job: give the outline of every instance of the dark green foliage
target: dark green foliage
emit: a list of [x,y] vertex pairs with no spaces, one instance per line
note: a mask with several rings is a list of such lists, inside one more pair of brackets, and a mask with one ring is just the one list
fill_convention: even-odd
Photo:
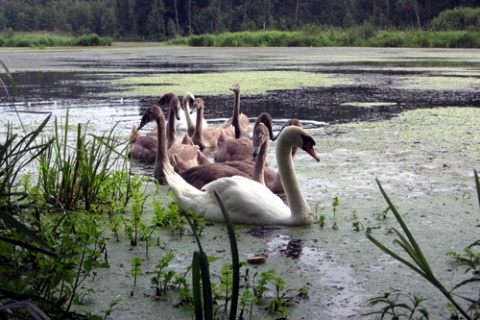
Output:
[[169,44],[187,44],[191,46],[238,47],[310,47],[333,46],[376,47],[417,47],[466,48],[480,48],[480,39],[475,31],[433,31],[415,30],[399,31],[393,30],[373,31],[367,27],[354,28],[344,29],[329,28],[313,35],[306,31],[285,32],[281,31],[249,32],[225,33],[217,35],[210,34],[196,35],[187,37],[182,40],[177,38],[169,42]]
[[[134,39],[143,41],[148,40],[162,41],[180,36],[211,34],[219,35],[226,32],[259,31],[289,31],[308,30],[307,36],[316,36],[318,29],[329,28],[358,29],[355,36],[364,40],[374,36],[376,30],[393,29],[428,28],[430,22],[434,31],[479,31],[479,8],[467,8],[478,6],[478,1],[470,0],[414,1],[407,0],[395,1],[345,1],[325,0],[280,1],[264,0],[236,1],[231,0],[217,1],[178,1],[154,0],[145,1],[113,0],[85,1],[52,0],[40,2],[6,1],[0,9],[0,30],[11,30],[15,32],[28,32],[41,31],[66,33],[77,36],[92,34],[96,34],[102,37],[108,36],[123,40]],[[274,46],[283,46],[288,40],[275,37],[275,39],[265,39],[259,44],[270,43]],[[303,40],[287,46],[312,46]],[[19,46],[32,46],[28,41],[21,40],[15,43]],[[206,43],[201,46],[212,45]]]
[[110,37],[99,37],[98,35],[94,34],[83,35],[78,37],[69,36],[49,35],[23,34],[8,36],[0,36],[0,46],[7,47],[32,47],[41,48],[57,46],[111,46],[113,41]]
[[450,9],[440,12],[440,14],[431,21],[430,27],[432,30],[439,31],[459,31],[463,30],[480,32],[480,8],[472,8],[460,7],[458,8]]

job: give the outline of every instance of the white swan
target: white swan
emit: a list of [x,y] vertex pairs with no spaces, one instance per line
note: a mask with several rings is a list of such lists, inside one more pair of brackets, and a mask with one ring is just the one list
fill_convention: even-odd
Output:
[[311,135],[301,128],[294,126],[284,128],[278,139],[276,150],[276,154],[279,171],[285,190],[288,206],[276,195],[269,190],[266,186],[252,180],[237,176],[218,179],[204,186],[201,191],[190,185],[166,165],[164,169],[165,177],[174,194],[179,208],[185,210],[193,210],[199,217],[203,217],[208,220],[224,222],[223,215],[214,194],[214,190],[220,195],[227,209],[233,223],[240,224],[285,225],[307,225],[312,223],[313,218],[309,207],[300,189],[293,165],[291,154],[293,146],[303,149],[319,162],[319,158],[313,148],[315,142]]
[[[190,106],[193,106],[195,99],[194,95],[190,92],[186,92],[182,98],[183,110],[183,114],[181,114],[180,118],[177,122],[176,127],[177,131],[185,131],[191,137],[194,133],[196,124],[196,120],[197,116],[196,111],[191,111]],[[203,127],[207,127],[208,125],[205,119],[202,116],[202,121]]]

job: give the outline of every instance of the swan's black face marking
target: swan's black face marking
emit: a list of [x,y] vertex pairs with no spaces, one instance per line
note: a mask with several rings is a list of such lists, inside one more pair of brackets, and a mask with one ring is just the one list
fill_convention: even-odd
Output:
[[315,160],[320,161],[320,160],[315,151],[313,147],[316,143],[314,139],[310,136],[308,136],[302,135],[303,142],[303,146],[302,149],[312,156]]

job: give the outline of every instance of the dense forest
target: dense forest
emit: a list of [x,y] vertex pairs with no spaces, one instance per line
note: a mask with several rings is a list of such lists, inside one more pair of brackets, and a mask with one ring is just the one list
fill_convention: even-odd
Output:
[[65,33],[76,35],[95,33],[101,36],[109,36],[119,39],[163,40],[174,37],[208,33],[215,34],[227,32],[267,30],[279,30],[286,31],[301,30],[311,25],[346,28],[367,23],[380,29],[430,28],[434,19],[442,12],[458,12],[462,6],[466,10],[457,20],[458,28],[462,27],[469,15],[476,26],[476,31],[480,31],[480,10],[466,9],[479,6],[479,0],[247,0],[74,0],[0,0],[0,31],[5,32],[28,32],[41,31]]

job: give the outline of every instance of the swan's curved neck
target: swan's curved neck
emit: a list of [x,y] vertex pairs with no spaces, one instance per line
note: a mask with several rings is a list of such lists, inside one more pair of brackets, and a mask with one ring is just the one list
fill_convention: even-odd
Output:
[[156,158],[154,170],[154,177],[160,182],[158,183],[164,184],[165,182],[164,171],[163,173],[164,163],[170,164],[168,156],[168,152],[166,140],[166,132],[165,119],[157,118],[155,120],[157,124],[157,136],[158,142]]
[[252,176],[253,180],[257,181],[262,184],[265,185],[264,175],[266,158],[267,158],[267,152],[269,144],[268,138],[261,146],[255,160],[254,171]]
[[169,148],[175,143],[176,137],[176,116],[174,111],[172,107],[170,107],[169,110],[168,123],[167,134],[168,144],[168,148]]
[[232,119],[232,124],[234,127],[235,133],[235,137],[236,139],[240,138],[241,134],[239,119],[240,109],[240,93],[241,92],[235,91],[235,96],[233,112]]
[[190,108],[188,99],[187,99],[184,104],[184,111],[186,120],[187,128],[187,132],[189,136],[192,136],[194,132],[195,128],[190,112]]
[[199,107],[201,108],[197,108],[196,113],[197,111],[196,120],[196,124],[192,138],[192,141],[199,146],[202,151],[205,147],[203,136],[203,117],[204,111],[203,107]]
[[291,212],[291,225],[299,224],[298,225],[310,223],[312,219],[310,207],[303,196],[296,177],[293,163],[292,152],[292,145],[286,141],[286,137],[281,135],[278,139],[276,149],[276,155],[279,174]]

